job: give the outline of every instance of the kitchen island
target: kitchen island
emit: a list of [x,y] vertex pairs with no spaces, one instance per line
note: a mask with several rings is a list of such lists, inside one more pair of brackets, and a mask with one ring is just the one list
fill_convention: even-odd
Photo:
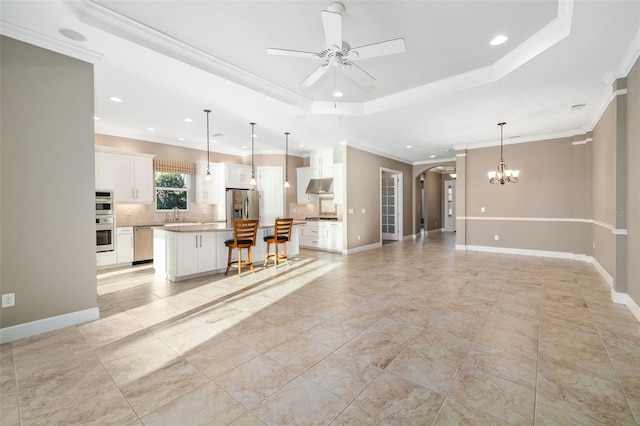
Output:
[[[203,224],[195,223],[187,224],[183,223],[169,224],[162,226],[153,227],[154,263],[155,274],[172,281],[178,281],[198,276],[225,272],[227,265],[228,250],[224,243],[227,239],[233,239],[233,228],[227,226],[225,222]],[[266,256],[266,244],[262,239],[268,235],[273,235],[273,222],[259,225],[255,245],[252,249],[254,267],[263,263]],[[294,221],[290,240],[287,244],[287,251],[289,258],[299,255],[300,227],[304,222]],[[237,251],[233,250],[233,260],[237,260]]]

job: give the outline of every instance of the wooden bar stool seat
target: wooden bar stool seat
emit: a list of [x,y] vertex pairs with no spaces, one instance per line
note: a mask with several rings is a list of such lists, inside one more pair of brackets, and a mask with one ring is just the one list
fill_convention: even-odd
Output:
[[[238,268],[238,276],[241,276],[242,271],[242,267],[249,266],[252,272],[255,272],[253,267],[251,247],[255,245],[258,224],[258,220],[234,220],[234,238],[225,241],[225,246],[228,247],[228,262],[225,274],[226,276],[230,268]],[[232,253],[234,249],[238,250],[237,261],[232,261]],[[242,258],[242,249],[247,249],[247,259]]]
[[[276,218],[274,226],[274,234],[266,236],[262,239],[267,243],[265,260],[263,266],[266,267],[269,260],[274,260],[274,266],[277,268],[279,261],[284,260],[288,264],[286,244],[291,238],[291,234],[293,219],[291,218]],[[275,253],[271,254],[270,249],[271,244],[275,244]],[[279,246],[282,245],[283,247],[281,252],[279,252]]]

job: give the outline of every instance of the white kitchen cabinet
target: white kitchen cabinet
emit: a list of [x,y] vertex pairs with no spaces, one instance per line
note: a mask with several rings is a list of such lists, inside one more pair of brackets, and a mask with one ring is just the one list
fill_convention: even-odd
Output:
[[332,148],[314,151],[310,153],[310,167],[318,169],[327,168],[331,168],[333,165],[333,160],[334,156]]
[[117,257],[115,251],[110,251],[108,252],[102,252],[96,253],[96,267],[101,268],[108,267],[117,264]]
[[97,151],[95,154],[95,188],[99,190],[114,190],[114,153],[101,152]]
[[[174,271],[174,278],[184,276],[216,270],[216,235],[212,232],[188,232],[186,233],[169,233],[170,237],[167,245],[175,244],[175,267],[169,265],[169,269]],[[170,246],[168,250],[172,250]]]
[[252,175],[252,167],[249,165],[236,164],[228,163],[224,163],[225,172],[226,188],[251,189],[255,188],[250,183]]
[[314,203],[318,201],[318,194],[308,194],[305,192],[310,180],[310,179],[314,178],[315,169],[308,167],[302,167],[296,169],[297,175],[297,204],[303,204]]
[[344,204],[344,181],[343,177],[344,175],[343,163],[334,163],[333,170],[333,181],[334,203],[337,204]]
[[154,203],[154,189],[153,156],[149,155],[134,155],[116,154],[114,157],[114,197],[116,202],[143,203]]
[[132,263],[134,259],[134,248],[133,227],[116,227],[116,256],[118,264]]
[[302,228],[302,232],[300,246],[303,247],[331,251],[342,252],[343,248],[343,237],[342,235],[343,227],[341,222],[319,221],[317,222],[307,222]]
[[224,190],[224,184],[221,185],[221,180],[220,165],[216,163],[210,163],[210,173],[212,177],[211,181],[205,181],[208,163],[206,162],[196,162],[195,167],[195,203],[212,204],[220,204]]

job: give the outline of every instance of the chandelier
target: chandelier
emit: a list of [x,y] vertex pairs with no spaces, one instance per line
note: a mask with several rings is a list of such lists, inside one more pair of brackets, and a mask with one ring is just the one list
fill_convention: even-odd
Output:
[[500,160],[497,167],[497,171],[492,171],[488,172],[489,182],[492,184],[500,183],[502,185],[507,182],[514,183],[518,183],[519,170],[513,170],[509,169],[503,158],[503,127],[507,122],[503,122],[498,124],[501,129],[501,136],[500,143],[501,153]]

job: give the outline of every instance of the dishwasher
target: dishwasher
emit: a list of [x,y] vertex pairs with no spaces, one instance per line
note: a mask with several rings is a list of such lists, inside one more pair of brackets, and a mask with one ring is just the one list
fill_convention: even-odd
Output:
[[153,230],[149,227],[141,226],[143,227],[134,227],[134,263],[140,263],[151,262],[153,259]]

